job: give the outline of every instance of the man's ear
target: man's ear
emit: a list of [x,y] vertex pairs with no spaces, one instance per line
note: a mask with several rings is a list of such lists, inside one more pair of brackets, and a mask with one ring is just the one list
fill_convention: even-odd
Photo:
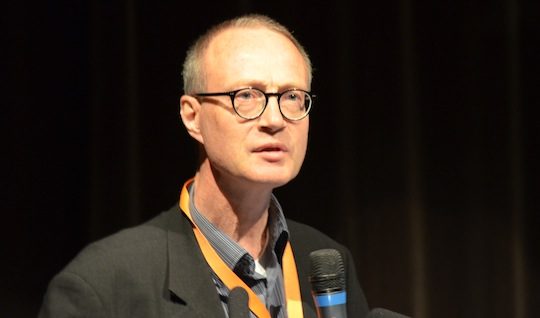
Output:
[[203,144],[203,139],[200,130],[200,122],[199,124],[200,116],[200,112],[201,106],[198,100],[194,96],[183,95],[180,99],[180,116],[184,125],[191,136],[200,143]]

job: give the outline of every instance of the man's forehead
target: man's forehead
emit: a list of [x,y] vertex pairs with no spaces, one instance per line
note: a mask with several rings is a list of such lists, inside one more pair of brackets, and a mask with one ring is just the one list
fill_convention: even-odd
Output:
[[293,45],[295,44],[283,34],[267,27],[263,25],[255,25],[253,26],[233,26],[220,31],[213,35],[210,40],[206,49],[206,53],[210,52],[219,54],[223,50],[227,48],[232,48],[240,46],[245,46],[258,41],[259,40],[268,39],[268,35],[274,35],[276,39],[281,38],[286,41]]
[[[258,25],[254,26],[232,26],[215,34],[205,50],[203,60],[203,70],[206,81],[207,89],[216,89],[214,85],[230,87],[243,86],[256,86],[264,87],[273,86],[299,87],[303,89],[309,89],[309,71],[302,53],[291,39],[279,31],[263,26]],[[267,84],[256,85],[251,82],[256,80],[267,81]]]

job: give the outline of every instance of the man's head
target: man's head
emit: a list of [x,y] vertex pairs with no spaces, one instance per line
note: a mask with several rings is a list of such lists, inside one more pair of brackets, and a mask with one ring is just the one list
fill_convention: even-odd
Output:
[[184,61],[182,74],[183,78],[183,84],[184,94],[192,94],[206,90],[206,71],[203,62],[205,52],[213,38],[220,33],[225,30],[233,28],[249,28],[260,27],[272,30],[283,35],[291,41],[297,48],[303,57],[309,76],[308,82],[311,86],[312,74],[312,67],[310,58],[303,47],[286,27],[274,20],[266,16],[262,15],[251,14],[225,21],[211,28],[205,33],[197,39],[187,52],[186,57]]
[[[203,146],[203,159],[200,168],[212,173],[217,178],[222,178],[249,185],[266,185],[272,188],[285,184],[297,175],[303,162],[307,146],[309,117],[296,120],[287,119],[281,114],[277,96],[268,96],[266,107],[260,116],[253,119],[246,119],[239,116],[233,107],[233,101],[230,96],[202,96],[197,94],[206,93],[223,93],[251,87],[266,93],[280,93],[292,89],[310,91],[311,67],[308,56],[288,30],[276,22],[264,16],[250,15],[225,22],[211,29],[195,43],[188,53],[183,70],[185,93],[181,99],[181,113],[182,119],[190,135]],[[280,102],[282,106],[288,101],[282,98]],[[294,95],[289,98],[293,100],[299,95]]]

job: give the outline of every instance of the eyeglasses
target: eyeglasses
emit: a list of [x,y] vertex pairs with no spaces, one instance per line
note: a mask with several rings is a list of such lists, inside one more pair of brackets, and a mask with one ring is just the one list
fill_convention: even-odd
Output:
[[258,88],[244,88],[228,92],[212,93],[199,93],[194,95],[199,97],[218,96],[229,96],[231,100],[235,112],[242,118],[249,120],[255,119],[261,116],[264,112],[268,103],[269,97],[273,96],[277,97],[279,109],[283,117],[289,120],[296,121],[305,118],[309,113],[311,109],[313,99],[316,95],[311,95],[311,93],[300,89],[289,89],[280,93],[265,93]]

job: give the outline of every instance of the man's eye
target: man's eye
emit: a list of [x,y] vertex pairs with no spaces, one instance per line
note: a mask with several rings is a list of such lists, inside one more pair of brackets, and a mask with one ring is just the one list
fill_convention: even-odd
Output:
[[241,91],[237,93],[236,98],[244,100],[248,100],[257,98],[257,95],[255,91],[251,90],[244,90],[246,91]]
[[300,97],[296,94],[294,93],[290,93],[292,94],[289,94],[288,98],[291,100],[296,100]]
[[285,95],[285,99],[288,101],[300,101],[302,99],[300,94],[296,92],[290,92]]

